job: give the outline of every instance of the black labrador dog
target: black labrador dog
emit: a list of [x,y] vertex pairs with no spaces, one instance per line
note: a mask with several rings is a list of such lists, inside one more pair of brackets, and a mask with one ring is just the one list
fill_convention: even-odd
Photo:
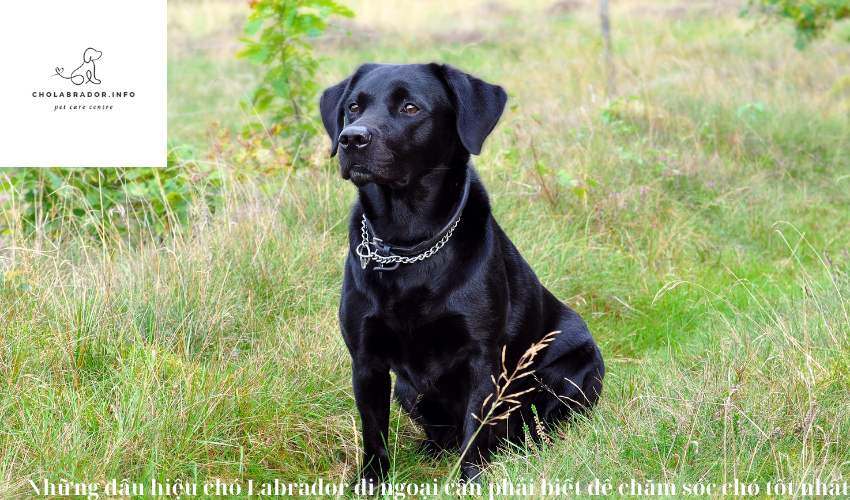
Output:
[[[488,195],[470,160],[470,154],[480,154],[483,142],[501,117],[507,98],[504,90],[447,65],[429,64],[395,65],[364,64],[351,76],[324,91],[320,103],[322,121],[332,141],[331,157],[338,153],[342,176],[360,188],[349,226],[350,250],[345,267],[339,316],[342,334],[352,359],[352,383],[363,432],[364,458],[360,479],[376,485],[385,478],[390,466],[387,445],[391,390],[390,370],[396,374],[394,397],[427,434],[426,450],[462,450],[461,478],[475,481],[490,454],[503,440],[523,440],[525,427],[537,438],[533,412],[546,427],[593,406],[601,394],[604,364],[599,350],[583,319],[544,288],[532,270],[492,216]],[[529,347],[554,331],[560,332],[534,361],[533,374],[516,381],[505,393],[518,394],[511,414],[482,426],[481,421],[495,401],[496,385],[504,366],[510,374]]]

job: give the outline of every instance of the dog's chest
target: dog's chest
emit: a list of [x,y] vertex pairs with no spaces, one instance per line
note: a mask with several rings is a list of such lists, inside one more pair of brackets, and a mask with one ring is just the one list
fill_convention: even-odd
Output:
[[443,380],[456,380],[456,372],[466,370],[471,349],[474,345],[465,316],[454,313],[448,313],[435,317],[410,313],[406,316],[395,316],[371,318],[367,321],[366,336],[366,348],[385,360],[397,375],[406,379],[421,393],[429,393],[442,390]]

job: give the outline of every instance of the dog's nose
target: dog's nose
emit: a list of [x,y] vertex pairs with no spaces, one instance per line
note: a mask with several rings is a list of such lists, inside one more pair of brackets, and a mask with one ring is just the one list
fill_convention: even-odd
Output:
[[340,145],[344,148],[348,148],[351,144],[355,145],[358,149],[366,147],[371,142],[371,135],[366,127],[362,126],[349,126],[341,133],[338,140]]

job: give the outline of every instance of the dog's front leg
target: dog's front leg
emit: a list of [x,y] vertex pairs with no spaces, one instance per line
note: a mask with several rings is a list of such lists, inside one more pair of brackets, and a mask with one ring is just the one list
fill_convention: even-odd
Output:
[[357,408],[361,418],[362,433],[364,449],[362,468],[358,480],[359,485],[366,479],[366,491],[361,491],[360,494],[370,494],[369,489],[370,485],[374,488],[373,493],[377,495],[381,480],[385,478],[389,471],[389,458],[386,446],[388,433],[390,405],[391,385],[389,370],[377,368],[371,363],[354,359],[352,363],[353,371],[352,375],[353,389]]
[[463,454],[461,458],[461,479],[465,481],[480,482],[480,475],[483,469],[483,465],[490,460],[490,446],[492,426],[487,424],[487,414],[493,402],[495,388],[491,382],[490,374],[495,371],[489,368],[473,370],[476,375],[469,398],[463,428],[463,442],[461,449]]

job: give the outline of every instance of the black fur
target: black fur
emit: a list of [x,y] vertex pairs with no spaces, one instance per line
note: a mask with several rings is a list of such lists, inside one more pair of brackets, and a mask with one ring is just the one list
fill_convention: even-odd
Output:
[[[470,153],[479,154],[484,141],[501,117],[507,98],[504,90],[446,65],[366,65],[360,67],[352,76],[325,91],[320,105],[323,122],[333,142],[332,156],[339,150],[342,176],[359,187],[359,198],[353,208],[349,230],[350,250],[345,267],[339,315],[342,334],[352,358],[352,383],[363,430],[364,460],[360,477],[376,484],[388,473],[390,462],[386,446],[390,408],[391,370],[396,374],[395,399],[425,429],[427,450],[467,449],[462,461],[462,477],[475,480],[491,452],[503,439],[522,440],[524,421],[537,439],[531,406],[547,426],[592,407],[601,394],[604,365],[598,348],[582,318],[545,289],[523,257],[494,220],[485,188],[469,161]],[[380,273],[373,270],[374,261],[362,270],[355,248],[362,241],[361,226],[364,212],[378,237],[397,246],[412,246],[432,238],[448,223],[457,208],[467,176],[471,177],[470,194],[458,226],[446,245],[430,258]],[[510,373],[528,348],[552,331],[561,331],[535,361],[533,374],[510,386],[509,394],[534,389],[519,397],[521,407],[508,419],[482,428],[473,415],[486,414],[485,401],[496,390],[491,378],[499,378],[503,345],[507,347],[506,365]],[[404,112],[408,103],[420,109],[415,115]]]

